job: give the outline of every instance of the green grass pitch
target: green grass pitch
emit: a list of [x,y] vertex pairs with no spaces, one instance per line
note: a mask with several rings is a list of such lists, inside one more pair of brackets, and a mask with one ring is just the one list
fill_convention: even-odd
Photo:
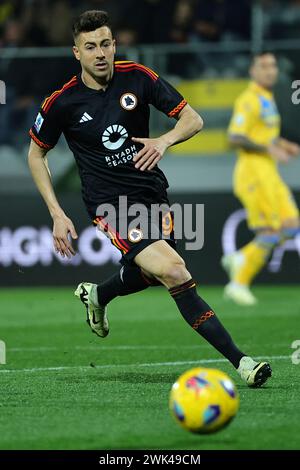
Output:
[[[50,289],[0,289],[0,338],[7,344],[7,365],[0,365],[0,449],[255,449],[300,449],[300,365],[292,365],[292,341],[300,339],[300,304],[299,287],[286,287],[256,287],[255,294],[261,299],[257,307],[241,308],[223,301],[221,288],[208,287],[201,289],[201,294],[214,308],[241,348],[255,356],[269,358],[273,368],[273,376],[266,387],[259,389],[248,389],[241,381],[232,367],[184,322],[173,301],[163,289],[154,288],[138,294],[116,299],[109,307],[110,335],[105,339],[96,338],[85,323],[85,310],[74,296],[72,288]],[[239,413],[229,427],[214,435],[198,436],[182,430],[175,422],[168,409],[168,396],[171,385],[181,373],[197,364],[222,369],[234,379],[238,387],[241,401]]]

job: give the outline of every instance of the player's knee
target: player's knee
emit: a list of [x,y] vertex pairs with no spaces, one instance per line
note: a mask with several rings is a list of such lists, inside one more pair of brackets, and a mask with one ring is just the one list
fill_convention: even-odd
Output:
[[256,235],[255,239],[257,244],[267,247],[271,250],[280,243],[281,239],[281,236],[280,232],[274,231],[268,231],[270,232],[264,231],[266,232],[260,232],[260,233]]
[[300,222],[299,220],[295,220],[288,223],[284,225],[286,226],[283,226],[281,234],[283,239],[292,239],[300,235]]
[[176,260],[176,261],[168,263],[164,265],[160,274],[161,281],[169,288],[171,288],[180,285],[189,280],[191,276],[187,270],[185,264],[183,260]]

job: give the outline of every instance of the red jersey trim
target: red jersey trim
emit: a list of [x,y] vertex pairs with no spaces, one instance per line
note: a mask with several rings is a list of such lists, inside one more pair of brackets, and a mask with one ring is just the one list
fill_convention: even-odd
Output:
[[61,89],[54,92],[49,96],[51,97],[46,98],[42,105],[42,108],[45,113],[47,113],[57,98],[68,89],[76,85],[77,83],[77,78],[75,75],[71,80],[64,85]]
[[143,72],[149,76],[153,81],[156,81],[159,77],[153,70],[143,65],[133,62],[129,62],[123,61],[125,62],[115,62],[115,67],[116,71],[121,72],[129,72],[133,70],[139,70]]
[[187,104],[187,102],[184,98],[175,108],[168,113],[169,118],[170,117],[173,117],[177,115]]
[[53,146],[43,143],[42,141],[38,139],[32,131],[30,128],[29,133],[30,136],[38,146],[44,149],[50,150],[49,149],[53,148]]

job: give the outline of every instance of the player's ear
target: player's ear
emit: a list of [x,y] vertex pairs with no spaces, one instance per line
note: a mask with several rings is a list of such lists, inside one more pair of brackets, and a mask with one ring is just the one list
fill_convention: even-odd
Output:
[[113,48],[115,54],[116,52],[116,39],[113,39]]
[[79,60],[80,60],[80,55],[78,47],[75,45],[73,47],[73,53],[76,59]]

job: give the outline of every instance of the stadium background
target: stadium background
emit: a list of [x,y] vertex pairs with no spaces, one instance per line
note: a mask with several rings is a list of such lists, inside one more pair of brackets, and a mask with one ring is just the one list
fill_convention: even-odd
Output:
[[[6,345],[6,365],[0,352],[0,449],[98,449],[128,449],[201,449],[230,449],[299,449],[299,362],[299,303],[300,243],[291,241],[277,249],[253,289],[260,302],[252,308],[243,308],[223,300],[222,291],[226,278],[219,265],[222,252],[243,244],[251,235],[247,229],[242,208],[232,194],[231,179],[235,156],[227,145],[225,133],[234,99],[246,85],[250,54],[261,49],[272,49],[279,57],[280,79],[275,91],[283,122],[283,135],[300,143],[299,125],[300,107],[292,104],[292,82],[300,78],[300,1],[194,0],[1,0],[0,5],[0,79],[6,83],[6,104],[0,104],[0,338]],[[80,70],[71,53],[70,21],[75,14],[91,8],[107,9],[111,16],[118,43],[118,57],[144,63],[172,82],[204,117],[205,128],[198,137],[171,149],[161,163],[170,181],[172,201],[205,203],[205,242],[202,251],[183,253],[188,265],[199,284],[199,293],[215,310],[238,344],[255,357],[270,361],[275,374],[266,387],[258,390],[248,389],[227,361],[187,327],[164,288],[152,288],[138,294],[115,299],[109,309],[111,333],[103,342],[85,326],[85,311],[72,293],[77,281],[88,280],[97,282],[117,270],[118,254],[107,241],[97,239],[81,202],[79,183],[72,157],[63,139],[48,157],[59,199],[79,231],[78,254],[68,266],[52,252],[51,223],[46,208],[34,186],[27,167],[28,133],[43,97],[59,87]],[[219,368],[228,373],[237,384],[241,400],[241,408],[233,423],[220,434],[205,436],[191,435],[178,428],[168,410],[168,398],[171,385],[187,368],[200,365]],[[280,170],[300,201],[300,158]],[[151,134],[157,136],[173,123],[154,111],[151,123]]]
[[[92,0],[84,2],[75,0],[37,1],[11,1],[0,2],[0,40],[1,54],[0,77],[6,84],[6,104],[0,106],[0,193],[1,197],[0,250],[1,285],[54,284],[54,279],[63,284],[74,284],[83,277],[95,280],[115,270],[118,257],[113,247],[97,238],[95,230],[91,228],[80,199],[79,181],[73,159],[63,138],[51,153],[49,159],[55,187],[66,211],[72,214],[80,234],[78,257],[71,262],[72,268],[51,253],[50,219],[31,181],[26,161],[29,139],[27,131],[34,121],[40,103],[44,96],[57,89],[79,70],[71,51],[72,40],[68,26],[74,15],[89,8],[103,8],[110,13],[118,47],[117,58],[144,63],[172,82],[201,114],[205,122],[204,132],[185,143],[171,148],[161,163],[170,183],[171,201],[205,203],[205,241],[202,251],[185,253],[187,263],[198,281],[209,283],[224,283],[226,278],[218,263],[223,251],[230,251],[250,238],[239,203],[231,194],[231,180],[235,157],[226,140],[226,130],[235,97],[246,87],[250,53],[263,49],[273,50],[278,56],[281,73],[275,94],[283,120],[283,136],[300,142],[299,126],[300,106],[292,104],[292,82],[300,76],[299,48],[300,2],[295,0],[253,2],[246,0],[172,0],[118,1]],[[296,282],[299,278],[300,241],[290,241],[275,250],[268,267],[258,278],[258,282]],[[300,182],[299,177],[300,159],[281,169],[286,180],[294,190],[299,201]],[[170,127],[172,122],[154,110],[151,121],[151,135],[157,135]]]

